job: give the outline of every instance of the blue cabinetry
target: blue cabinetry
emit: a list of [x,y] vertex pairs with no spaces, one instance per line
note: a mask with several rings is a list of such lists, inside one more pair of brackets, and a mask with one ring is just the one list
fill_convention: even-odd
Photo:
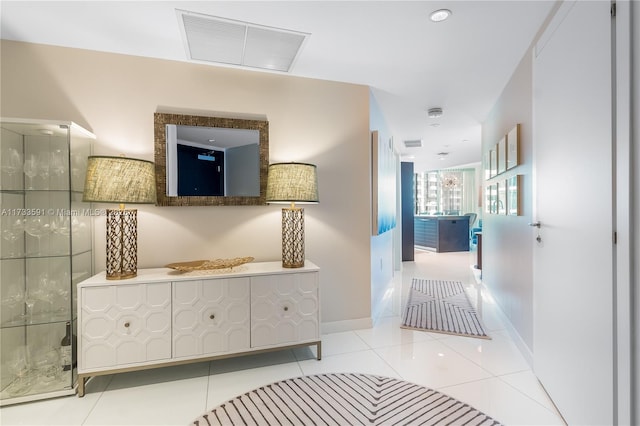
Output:
[[433,249],[437,252],[469,251],[469,216],[414,216],[414,227],[415,245]]

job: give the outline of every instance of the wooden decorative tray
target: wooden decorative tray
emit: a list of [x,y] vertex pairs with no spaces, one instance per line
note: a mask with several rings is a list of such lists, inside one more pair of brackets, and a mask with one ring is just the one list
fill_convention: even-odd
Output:
[[240,258],[206,260],[200,260],[185,262],[172,263],[164,266],[172,269],[183,272],[200,271],[213,270],[226,269],[241,265],[253,261],[254,257],[242,257]]

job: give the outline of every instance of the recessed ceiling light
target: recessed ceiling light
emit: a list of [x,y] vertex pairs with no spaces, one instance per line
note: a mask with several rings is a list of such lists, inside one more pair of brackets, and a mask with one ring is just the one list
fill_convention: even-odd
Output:
[[450,10],[446,9],[440,9],[431,13],[430,16],[431,21],[436,22],[441,22],[447,19],[451,16],[452,12]]
[[438,118],[442,116],[443,115],[443,111],[442,108],[438,107],[436,107],[428,109],[428,117],[431,118]]

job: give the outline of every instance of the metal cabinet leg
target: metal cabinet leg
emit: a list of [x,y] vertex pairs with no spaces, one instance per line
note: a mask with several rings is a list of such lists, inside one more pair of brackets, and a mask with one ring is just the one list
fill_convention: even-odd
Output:
[[79,376],[78,379],[78,396],[80,397],[84,397],[85,393],[85,380],[86,380],[84,376]]

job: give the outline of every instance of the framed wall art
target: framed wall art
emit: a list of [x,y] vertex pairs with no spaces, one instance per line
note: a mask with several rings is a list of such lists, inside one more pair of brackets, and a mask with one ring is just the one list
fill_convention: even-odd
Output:
[[496,214],[502,215],[506,215],[507,211],[506,181],[502,181],[496,184],[497,188]]
[[372,235],[380,235],[396,227],[396,161],[392,139],[386,141],[380,136],[378,131],[372,131],[371,136],[372,158]]
[[504,173],[507,169],[507,164],[506,137],[502,137],[497,144],[497,174]]
[[491,166],[490,163],[490,151],[485,151],[483,155],[483,168],[484,178],[485,180],[489,180],[491,176],[490,173]]
[[509,215],[516,216],[520,215],[520,190],[522,175],[514,175],[506,180],[506,194],[507,214]]
[[516,124],[516,126],[512,129],[511,129],[507,135],[506,142],[507,147],[506,150],[506,169],[509,170],[519,165],[519,154],[520,132],[520,124]]
[[494,178],[497,174],[497,146],[496,144],[489,152],[489,178]]
[[485,187],[485,212],[489,214],[497,214],[497,184],[494,183]]

